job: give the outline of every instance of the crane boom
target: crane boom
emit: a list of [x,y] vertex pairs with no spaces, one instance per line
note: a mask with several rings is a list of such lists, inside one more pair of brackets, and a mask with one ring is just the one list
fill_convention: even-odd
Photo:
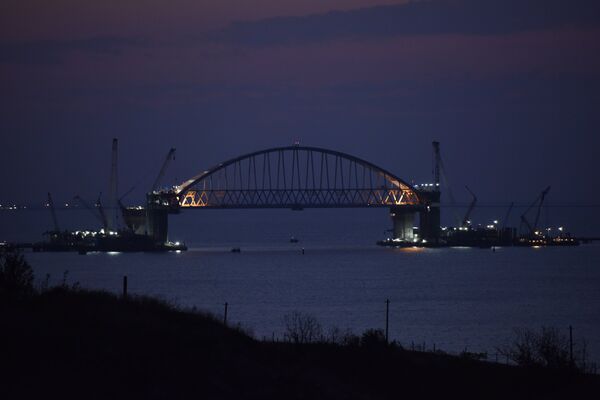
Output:
[[448,179],[446,168],[442,159],[440,149],[440,143],[436,141],[432,142],[433,150],[433,172],[434,184],[436,185],[435,190],[440,191],[443,184],[446,195],[447,194],[449,202],[457,225],[461,222],[461,217],[457,212],[455,207],[456,203],[449,180]]
[[176,149],[175,148],[171,148],[168,153],[156,178],[152,186],[151,191],[155,191],[158,187],[170,163],[170,161],[175,159],[175,153]]
[[103,219],[102,216],[95,212],[95,211],[91,205],[80,196],[78,195],[74,196],[75,201],[76,200],[85,208],[97,219],[102,223],[103,227],[105,227],[105,224]]
[[507,226],[510,214],[514,206],[514,202],[511,202],[505,216],[503,220],[502,227],[502,229],[503,231],[506,227]]
[[[535,235],[537,228],[541,211],[545,198],[550,190],[550,185],[540,193],[540,194],[531,204],[527,209],[521,216],[521,220],[522,224],[525,224],[531,236]],[[536,214],[533,226],[528,222],[526,215],[532,208],[537,206]]]
[[56,213],[53,200],[51,195],[49,191],[47,194],[48,200],[48,205],[50,209],[52,217],[54,227],[54,231],[58,233],[60,230]]
[[105,231],[109,230],[108,220],[105,212],[101,202],[101,194],[103,193],[100,193],[97,200],[96,205],[98,209],[101,219],[102,224]]
[[464,217],[462,222],[462,226],[464,227],[468,225],[468,222],[471,214],[477,202],[477,198],[475,194],[470,190],[468,186],[465,186],[466,190],[472,195],[472,200]]
[[549,185],[541,194],[539,199],[539,203],[537,208],[536,217],[534,223],[534,229],[537,229],[538,224],[542,207],[545,199],[550,189]]

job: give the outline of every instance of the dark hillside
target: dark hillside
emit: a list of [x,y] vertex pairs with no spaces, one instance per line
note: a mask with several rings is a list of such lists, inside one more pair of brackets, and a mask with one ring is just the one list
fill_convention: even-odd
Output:
[[397,347],[375,346],[343,346],[327,344],[296,345],[288,343],[268,343],[256,341],[237,329],[228,328],[211,316],[177,309],[159,301],[143,297],[124,300],[108,293],[77,290],[62,287],[16,300],[4,301],[0,307],[2,327],[0,334],[0,379],[6,398],[142,398],[146,399],[183,398],[298,398],[359,399],[456,396],[460,398],[576,398],[588,393],[600,393],[599,377],[547,370],[533,370],[479,362],[451,356],[405,351]]

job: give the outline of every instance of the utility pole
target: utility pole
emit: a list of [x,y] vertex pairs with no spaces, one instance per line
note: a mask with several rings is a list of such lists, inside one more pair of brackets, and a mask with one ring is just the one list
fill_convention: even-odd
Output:
[[386,299],[386,311],[385,330],[385,335],[386,343],[389,343],[389,308],[390,300],[388,299]]
[[225,302],[224,305],[224,317],[223,321],[224,325],[227,325],[227,321],[228,307],[228,302]]

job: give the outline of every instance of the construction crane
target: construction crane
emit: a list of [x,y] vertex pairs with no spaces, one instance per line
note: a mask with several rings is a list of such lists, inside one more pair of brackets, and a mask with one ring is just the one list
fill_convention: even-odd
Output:
[[111,168],[109,186],[109,201],[108,199],[109,214],[107,218],[108,229],[113,230],[117,230],[118,226],[118,214],[117,210],[118,196],[118,139],[114,137],[112,142],[111,163]]
[[[531,237],[537,235],[537,228],[542,207],[545,199],[551,187],[549,185],[548,187],[541,192],[541,193],[527,209],[521,216],[521,229],[524,224],[526,226],[529,232],[528,232]],[[526,215],[530,210],[537,206],[535,218],[533,225],[530,224],[526,217]]]
[[440,151],[440,144],[437,140],[432,142],[433,150],[433,170],[434,182],[436,186],[436,190],[439,190],[440,180],[440,168],[442,167],[442,163]]
[[175,153],[176,149],[175,148],[171,148],[168,153],[156,178],[152,186],[151,191],[152,192],[154,192],[159,186],[160,182],[164,176],[165,173],[171,161],[175,159]]
[[470,222],[469,220],[472,212],[477,202],[477,198],[475,194],[470,190],[468,186],[465,186],[466,190],[471,194],[472,198],[472,200],[463,219],[462,224],[463,227],[467,227]]
[[106,231],[107,227],[107,223],[106,218],[103,210],[98,205],[98,201],[96,204],[96,208],[97,206],[99,212],[97,213],[91,205],[80,196],[76,195],[73,199],[77,201],[85,208],[97,219],[98,219],[102,226]]
[[109,231],[108,220],[106,214],[102,205],[101,198],[102,193],[100,193],[97,200],[95,205],[97,208],[99,212],[101,219],[102,224],[105,231]]
[[49,191],[47,194],[48,200],[48,206],[50,209],[53,222],[54,230],[55,234],[60,232],[60,230],[56,213],[53,200],[51,195]]
[[510,214],[514,206],[514,202],[511,202],[505,216],[503,220],[502,227],[502,229],[503,231],[506,227],[507,226]]
[[456,203],[449,181],[447,177],[447,172],[441,156],[440,147],[440,143],[436,141],[432,141],[433,151],[433,179],[434,177],[435,190],[440,191],[442,183],[444,186],[444,190],[448,197],[450,206],[454,215],[454,219],[457,224],[461,222],[460,216],[455,209]]

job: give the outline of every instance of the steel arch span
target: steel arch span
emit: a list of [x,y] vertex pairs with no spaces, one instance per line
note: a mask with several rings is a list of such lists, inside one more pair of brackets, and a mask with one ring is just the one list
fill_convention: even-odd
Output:
[[247,154],[224,162],[199,174],[175,187],[175,193],[180,207],[204,209],[217,208],[290,208],[294,209],[313,208],[416,206],[422,204],[418,192],[404,181],[382,168],[362,159],[340,152],[321,148],[300,146],[295,146],[272,148]]

